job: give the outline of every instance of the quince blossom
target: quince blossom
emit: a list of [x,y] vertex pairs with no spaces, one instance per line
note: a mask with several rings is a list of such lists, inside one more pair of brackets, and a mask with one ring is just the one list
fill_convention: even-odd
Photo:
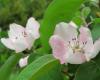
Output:
[[72,22],[68,23],[68,24],[64,22],[60,22],[62,23],[57,24],[54,32],[54,35],[51,37],[49,42],[53,51],[53,55],[55,58],[60,60],[61,64],[67,63],[74,64],[81,64],[87,61],[88,61],[93,58],[99,53],[100,49],[100,39],[98,39],[94,44],[90,30],[86,27],[81,26],[78,33],[77,28],[76,24],[75,24]]
[[10,31],[9,29],[8,34],[9,38],[1,38],[1,42],[8,48],[12,50],[15,50],[17,54],[18,53],[24,51],[26,49],[30,50],[35,40],[40,37],[39,30],[40,25],[35,19],[31,17],[30,19],[29,17],[27,24],[26,23],[26,28],[22,27],[22,26],[15,23],[14,23],[10,25]]

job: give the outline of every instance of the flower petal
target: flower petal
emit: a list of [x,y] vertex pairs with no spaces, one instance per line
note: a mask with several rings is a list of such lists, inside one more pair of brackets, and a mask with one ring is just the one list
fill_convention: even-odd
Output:
[[79,29],[80,33],[79,38],[79,42],[82,48],[84,48],[85,52],[88,53],[93,52],[94,47],[93,42],[92,36],[90,30],[89,29],[85,27],[82,27]]
[[53,56],[58,59],[60,60],[61,64],[66,63],[68,62],[66,61],[67,55],[67,51],[68,53],[67,45],[62,38],[56,35],[55,35],[51,37],[49,42],[52,48],[53,52]]
[[8,38],[1,38],[1,42],[8,48],[14,50],[15,49],[13,44],[11,40]]
[[30,45],[29,46],[28,42],[25,37],[28,36],[25,30],[25,28],[17,24],[14,23],[10,25],[10,29],[8,33],[9,37],[12,41],[15,48],[16,53],[21,52],[28,48]]
[[34,42],[35,42],[35,38],[32,36],[33,35],[28,32],[25,33],[27,33],[27,37],[26,35],[25,39],[28,44],[28,49],[29,51],[32,47]]
[[86,60],[85,55],[81,53],[75,53],[71,55],[67,58],[67,62],[71,64],[81,64],[85,62]]
[[[18,47],[17,52],[18,52],[26,49],[26,45],[29,50],[30,50],[33,44],[35,39],[31,33],[28,32],[30,31],[28,31],[23,27],[17,24],[14,23],[10,25],[9,37],[13,40],[16,38],[17,38],[17,42],[15,43],[16,49],[18,45],[23,46],[23,50],[22,48],[20,48],[20,51]],[[14,40],[14,42],[15,42],[15,41]],[[21,49],[22,49],[22,50],[21,50]]]
[[76,24],[72,21],[68,24],[71,26],[75,28],[78,28]]
[[73,39],[71,38],[76,38],[78,33],[76,29],[76,27],[74,23],[72,22],[68,24],[64,22],[62,22],[58,24],[57,23],[56,28],[54,34],[57,35],[61,36],[65,41],[68,40],[66,41],[71,41]]
[[30,18],[29,19],[26,25],[26,30],[30,32],[34,37],[34,39],[36,39],[40,37],[39,30],[40,24],[32,17]]
[[16,53],[18,53],[24,51],[26,48],[27,50],[27,47],[25,43],[24,41],[23,43],[23,39],[19,39],[21,40],[15,40],[17,41],[13,42],[14,44]]
[[28,63],[28,58],[30,56],[26,56],[28,57],[23,58],[20,59],[19,64],[20,67],[25,67]]
[[23,33],[25,30],[25,28],[20,25],[19,25],[15,23],[11,24],[10,25],[10,30],[8,32],[9,38],[13,39],[17,37],[22,37]]
[[92,58],[96,57],[96,56],[100,51],[100,39],[96,40],[96,42],[94,44],[94,50],[92,54],[91,52],[90,58]]

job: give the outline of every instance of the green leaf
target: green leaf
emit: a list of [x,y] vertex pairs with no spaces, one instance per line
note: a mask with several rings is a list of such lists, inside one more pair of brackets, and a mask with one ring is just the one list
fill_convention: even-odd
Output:
[[100,69],[94,61],[92,61],[81,65],[77,71],[75,77],[75,79],[73,80],[99,80],[100,78]]
[[12,72],[12,73],[9,80],[15,80],[15,77],[16,79],[19,73],[19,70],[18,72],[16,71],[17,72]]
[[92,32],[91,30],[93,38],[94,41],[100,38],[100,24],[94,24],[93,27]]
[[48,51],[49,50],[49,46],[48,42],[51,35],[53,34],[55,26],[56,26],[56,24],[62,21],[67,21],[67,22],[71,20],[73,17],[75,13],[79,8],[80,6],[84,1],[85,0],[52,0],[54,1],[50,4],[45,13],[43,21],[41,24],[40,33],[41,31],[41,38],[42,44],[44,47],[45,51]]
[[68,64],[68,72],[73,75],[75,74],[80,65],[70,64]]
[[67,75],[63,75],[64,79],[65,80],[70,80],[68,76]]
[[81,16],[81,12],[80,11],[76,12],[76,13],[72,20],[74,23],[78,25],[78,27],[84,24],[84,23]]
[[90,14],[91,10],[89,7],[84,7],[82,10],[82,16],[86,19],[89,14]]
[[58,60],[54,59],[52,55],[47,55],[43,56],[39,58],[33,62],[28,66],[21,72],[16,80],[63,80],[60,70],[61,65],[59,64]]
[[8,78],[9,78],[12,71],[15,66],[18,62],[21,57],[21,54],[16,54],[12,56],[11,56],[0,69],[0,80],[8,80]]
[[41,56],[43,56],[43,54],[41,54],[33,52],[34,53],[31,53],[28,59],[28,63],[30,64],[31,63],[35,60]]
[[93,18],[93,23],[97,24],[100,23],[100,18],[95,18],[94,20]]
[[37,49],[33,52],[31,53],[28,59],[28,62],[29,64],[38,58],[44,55],[48,54],[49,53],[44,53],[44,52],[43,48],[39,48]]
[[98,54],[93,60],[98,66],[100,69],[100,53],[98,53]]

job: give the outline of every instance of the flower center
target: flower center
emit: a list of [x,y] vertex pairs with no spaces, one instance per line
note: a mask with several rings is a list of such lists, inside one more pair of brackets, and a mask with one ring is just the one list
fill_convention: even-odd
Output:
[[84,48],[87,43],[88,42],[83,42],[81,47],[79,41],[77,38],[73,38],[71,39],[73,40],[69,41],[69,47],[72,48],[74,54],[75,53],[84,53]]
[[84,53],[84,52],[83,48],[81,48],[78,46],[80,45],[76,46],[72,48],[74,54],[75,53]]

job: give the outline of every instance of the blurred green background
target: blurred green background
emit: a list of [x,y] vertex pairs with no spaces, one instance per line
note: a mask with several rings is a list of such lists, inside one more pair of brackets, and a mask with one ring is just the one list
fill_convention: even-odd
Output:
[[43,12],[44,14],[45,9],[52,0],[0,0],[0,28],[2,28],[4,30],[8,29],[8,25],[13,22],[15,22],[23,25],[24,24],[25,26],[26,21],[29,17],[33,16],[37,19],[41,19],[43,16]]

